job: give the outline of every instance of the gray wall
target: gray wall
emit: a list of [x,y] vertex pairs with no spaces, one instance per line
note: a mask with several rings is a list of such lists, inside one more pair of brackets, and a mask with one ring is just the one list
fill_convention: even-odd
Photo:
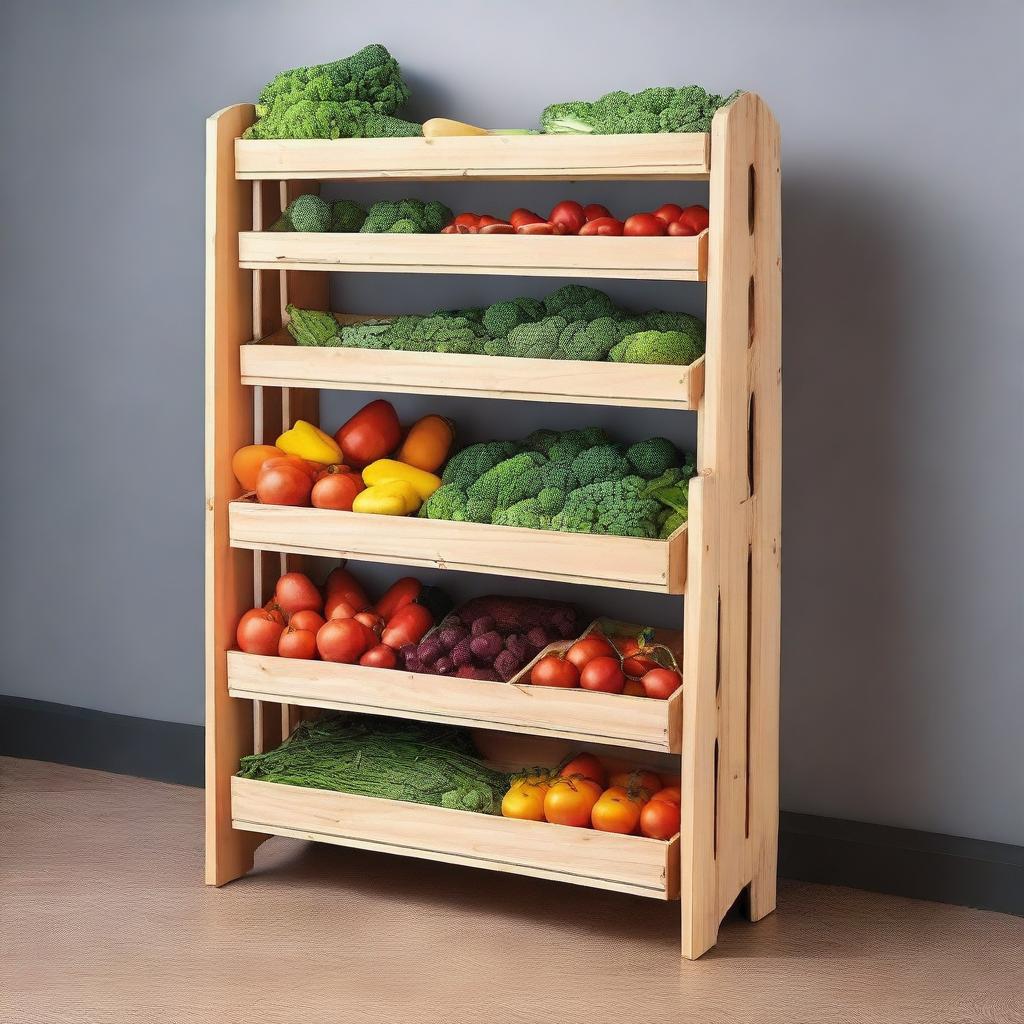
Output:
[[[221,106],[251,97],[279,68],[333,58],[379,38],[400,57],[414,92],[413,117],[443,113],[495,126],[531,125],[546,101],[676,81],[756,89],[772,104],[783,126],[785,207],[785,511],[783,805],[788,809],[1024,843],[1021,543],[1022,374],[1020,340],[1021,4],[1013,3],[632,2],[391,4],[226,2],[133,3],[7,0],[0,11],[4,351],[0,413],[5,636],[0,692],[183,722],[201,721],[203,118]],[[514,280],[359,278],[337,284],[336,301],[354,310],[465,302],[518,290]],[[569,411],[463,402],[454,406],[468,434],[523,431]],[[459,206],[545,204],[566,189],[479,185]],[[699,309],[698,286],[616,288],[620,299]],[[596,185],[578,192],[625,207],[667,191]],[[340,418],[346,401],[333,395],[328,410]],[[613,416],[623,431],[649,425]],[[668,421],[684,437],[693,424]]]

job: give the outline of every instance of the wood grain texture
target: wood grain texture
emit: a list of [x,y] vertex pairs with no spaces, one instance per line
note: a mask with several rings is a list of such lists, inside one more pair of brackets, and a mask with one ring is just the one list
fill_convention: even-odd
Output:
[[235,147],[236,174],[240,178],[348,180],[586,180],[699,179],[708,177],[710,135],[681,133],[622,136],[567,137],[563,136],[506,136],[391,139],[295,140],[236,141]]
[[0,758],[0,875],[4,888],[0,951],[0,1020],[14,1024],[331,1024],[341,1019],[367,1024],[533,1024],[557,1020],[649,1024],[653,1021],[713,1024],[1018,1024],[1024,1019],[1024,919],[848,889],[782,881],[778,912],[754,926],[730,914],[722,925],[717,947],[696,963],[679,962],[678,908],[658,900],[276,837],[258,848],[254,873],[220,890],[202,887],[202,791],[73,768]]
[[243,231],[239,233],[239,265],[246,269],[277,269],[387,273],[466,274],[700,281],[706,279],[707,253],[707,231],[693,237],[595,237],[556,236],[263,232]]

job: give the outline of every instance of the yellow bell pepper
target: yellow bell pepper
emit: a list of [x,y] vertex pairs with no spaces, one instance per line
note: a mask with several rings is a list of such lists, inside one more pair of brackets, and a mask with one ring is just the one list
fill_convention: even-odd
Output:
[[287,454],[295,455],[307,460],[326,465],[338,464],[343,462],[341,450],[333,438],[309,422],[300,419],[296,421],[293,427],[278,437],[275,445]]
[[398,516],[405,516],[417,512],[421,504],[421,499],[412,485],[405,481],[394,480],[389,482],[370,486],[356,495],[352,507],[354,512],[359,513]]
[[442,482],[439,476],[392,459],[380,459],[363,468],[362,479],[369,487],[399,481],[408,482],[418,495],[420,500],[424,501],[440,487]]

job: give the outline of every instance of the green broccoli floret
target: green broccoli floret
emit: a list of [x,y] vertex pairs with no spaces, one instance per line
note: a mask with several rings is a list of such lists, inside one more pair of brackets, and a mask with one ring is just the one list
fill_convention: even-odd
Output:
[[612,361],[625,363],[675,365],[687,365],[699,357],[701,353],[691,334],[675,331],[646,331],[629,335],[611,349],[609,357]]
[[369,114],[362,125],[363,137],[371,139],[419,137],[423,134],[421,124],[383,114]]
[[[401,233],[437,233],[453,218],[449,208],[435,201],[427,203],[414,199],[406,199],[398,201],[381,201],[372,205],[360,229],[363,233],[384,233],[397,231]],[[411,229],[406,222],[413,224]]]
[[279,231],[323,232],[330,230],[331,216],[331,205],[315,194],[304,194],[293,200],[268,230]]
[[432,316],[460,317],[478,324],[482,324],[482,320],[485,309],[478,307],[470,307],[460,309],[456,308],[452,309],[437,309],[428,315]]
[[403,314],[390,321],[390,327],[387,335],[389,342],[393,343],[410,339],[420,323],[424,318],[418,315],[410,314]]
[[651,538],[657,537],[660,526],[658,520],[662,507],[656,500],[644,496],[645,481],[635,475],[616,480],[608,480],[581,487],[567,494],[562,511],[553,517],[552,527],[559,531]]
[[559,316],[549,316],[540,321],[522,324],[512,329],[506,339],[491,339],[485,346],[485,350],[488,354],[524,358],[550,358],[558,349],[558,342],[561,333],[567,325],[567,321]]
[[417,224],[412,219],[402,219],[394,222],[388,230],[388,233],[419,233]]
[[627,460],[615,446],[606,444],[590,448],[582,452],[572,460],[572,469],[581,486],[599,482],[620,479],[632,474],[632,468]]
[[651,310],[639,316],[636,320],[643,325],[632,331],[624,331],[624,336],[633,333],[652,330],[661,331],[678,331],[691,335],[701,355],[705,351],[706,323],[700,318],[687,313],[656,310]]
[[343,199],[333,202],[331,212],[330,231],[347,233],[358,232],[366,217],[366,211],[363,207],[351,200]]
[[471,521],[490,522],[495,512],[537,494],[541,488],[536,469],[546,460],[539,453],[527,451],[516,454],[498,463],[480,476],[467,488],[468,502],[468,515]]
[[586,449],[607,444],[610,437],[600,428],[593,427],[561,431],[539,429],[531,433],[525,440],[526,446],[545,455],[553,462],[570,462]]
[[429,350],[448,353],[483,353],[483,329],[478,325],[464,318],[441,315],[435,315],[421,319],[409,335],[413,341],[424,343]]
[[668,439],[661,437],[653,437],[636,443],[627,449],[626,456],[636,472],[646,479],[655,479],[671,468],[679,465],[682,455],[678,448]]
[[242,136],[247,139],[297,139],[382,138],[422,135],[422,126],[382,114],[370,104],[359,100],[333,101],[316,101],[304,99],[292,104],[283,99],[275,102]]
[[348,325],[341,328],[340,345],[344,347],[378,350],[383,350],[390,347],[390,333],[393,325],[387,320],[371,320],[360,323]]
[[601,317],[588,323],[584,322],[570,323],[560,335],[559,348],[563,358],[571,360],[596,361],[604,359],[613,346],[625,337],[623,322],[610,317]]
[[488,307],[482,316],[482,322],[491,338],[505,338],[516,327],[526,323],[536,322],[545,316],[545,305],[538,300],[527,297],[497,302]]
[[322,346],[332,348],[341,344],[341,326],[330,313],[324,313],[317,309],[301,309],[290,304],[284,308],[288,316],[288,332],[299,345]]
[[551,316],[562,316],[567,323],[576,321],[589,322],[596,319],[613,315],[618,310],[608,295],[600,290],[585,285],[569,284],[561,287],[548,295],[544,301],[545,311]]
[[552,515],[545,507],[539,497],[524,500],[513,505],[506,509],[495,512],[492,521],[494,525],[544,530],[551,529]]
[[467,496],[465,490],[456,483],[445,483],[431,494],[421,506],[418,513],[419,517],[433,519],[461,522],[467,522]]
[[465,491],[479,477],[501,461],[521,451],[524,447],[517,442],[507,441],[489,441],[471,445],[455,453],[448,461],[442,473],[442,480],[444,484],[453,483]]
[[550,105],[542,112],[540,121],[544,132],[558,134],[613,134],[669,132],[709,132],[714,112],[735,99],[739,91],[725,97],[709,93],[701,87],[693,85],[681,87],[658,87],[646,89],[634,94],[622,91],[609,92],[593,102],[577,101],[561,102]]

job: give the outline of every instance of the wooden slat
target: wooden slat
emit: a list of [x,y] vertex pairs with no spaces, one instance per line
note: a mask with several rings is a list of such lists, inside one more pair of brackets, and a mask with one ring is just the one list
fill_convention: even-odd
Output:
[[409,673],[402,671],[250,655],[235,651],[228,653],[228,683],[232,695],[263,701],[292,702],[308,706],[438,722],[469,727],[564,737],[586,743],[614,744],[645,750],[679,752],[679,736],[674,724],[680,719],[681,690],[665,701],[639,697]]
[[260,141],[238,140],[235,144],[236,174],[241,178],[348,180],[353,181],[377,179],[447,181],[470,179],[489,180],[641,180],[704,179],[709,173],[710,135],[681,133],[622,136],[502,136],[423,139],[268,140]]
[[382,516],[261,504],[246,500],[230,503],[231,545],[242,548],[268,548],[295,553],[504,575],[512,572],[521,577],[669,593],[684,592],[686,553],[686,524],[665,541],[568,533],[404,517]]
[[514,400],[685,410],[696,408],[703,385],[703,357],[690,366],[654,366],[600,362],[499,358],[487,356],[309,347],[290,344],[291,338],[285,329],[257,344],[243,346],[241,357],[242,380],[244,384],[419,394],[434,394]]
[[707,231],[693,237],[655,237],[651,238],[489,235],[258,232],[244,231],[239,234],[239,266],[251,269],[287,268],[301,270],[367,272],[468,274],[698,281],[706,279],[707,253]]
[[286,836],[549,879],[661,899],[677,898],[667,870],[679,837],[666,842],[643,838],[374,798],[236,778],[232,780],[233,825],[237,828]]

